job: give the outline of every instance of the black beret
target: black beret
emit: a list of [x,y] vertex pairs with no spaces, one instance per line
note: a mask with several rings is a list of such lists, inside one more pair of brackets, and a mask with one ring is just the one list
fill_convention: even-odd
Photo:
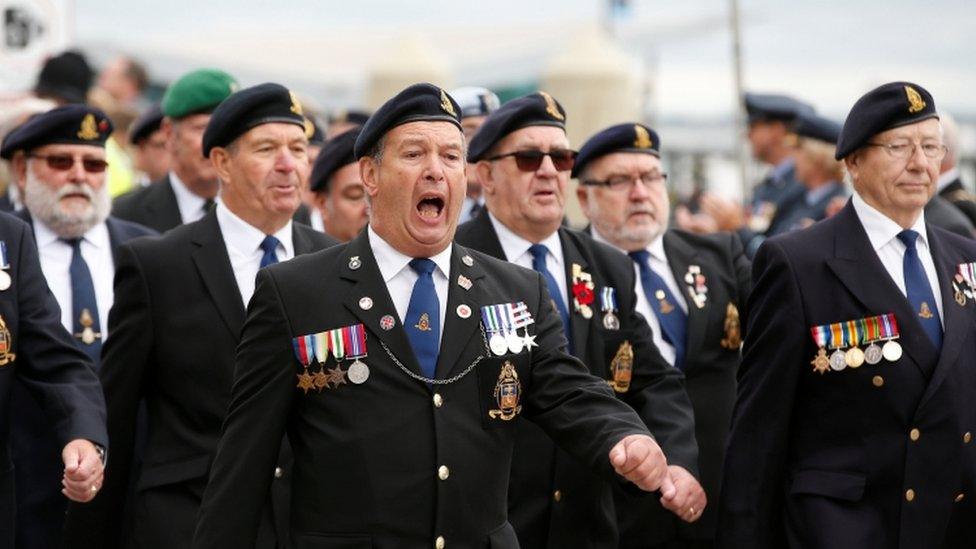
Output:
[[3,141],[0,151],[0,157],[9,160],[15,152],[22,150],[27,151],[49,144],[75,144],[90,145],[104,148],[106,141],[114,129],[109,118],[99,109],[84,104],[69,104],[32,117],[9,133]]
[[828,143],[832,145],[836,145],[841,129],[841,125],[834,121],[815,114],[801,114],[795,119],[793,127],[793,132],[800,137],[814,139]]
[[133,144],[137,144],[143,140],[148,138],[151,134],[159,129],[163,118],[163,114],[160,105],[158,104],[152,106],[139,116],[131,125],[129,129],[129,141]]
[[43,97],[55,97],[71,103],[86,103],[88,92],[92,84],[94,73],[83,53],[77,51],[69,50],[46,60],[39,74],[34,90],[37,95]]
[[297,97],[285,87],[274,83],[265,83],[236,92],[219,104],[212,114],[202,139],[203,155],[207,158],[214,147],[225,147],[254,127],[268,123],[290,123],[303,127],[308,138],[314,129],[304,114],[302,107]]
[[472,138],[469,145],[468,162],[476,162],[482,159],[492,146],[506,136],[522,128],[533,126],[554,126],[565,130],[565,121],[566,113],[560,104],[546,92],[539,91],[507,102],[487,117],[479,129]]
[[622,152],[643,153],[660,157],[660,140],[658,135],[653,129],[641,124],[626,123],[615,125],[600,131],[584,143],[580,150],[571,173],[572,178],[578,177],[586,164],[598,158],[611,153]]
[[892,82],[878,87],[864,95],[855,103],[847,117],[838,140],[835,158],[840,160],[863,146],[874,135],[890,129],[922,121],[931,118],[938,118],[934,101],[930,93],[919,85],[908,82]]
[[791,122],[799,115],[805,113],[814,113],[813,107],[806,103],[785,95],[775,94],[768,94],[746,93],[744,99],[749,123],[764,121],[778,121]]
[[326,141],[313,166],[310,177],[310,188],[313,192],[326,191],[329,186],[329,180],[335,172],[347,165],[357,162],[354,152],[354,145],[362,130],[361,126],[357,127]]
[[312,116],[308,118],[311,124],[313,129],[312,133],[309,137],[309,143],[311,144],[322,145],[326,141],[324,132],[320,123],[318,122],[317,117]]
[[419,83],[406,88],[382,105],[365,123],[355,144],[354,153],[358,158],[368,155],[373,148],[388,131],[402,124],[419,121],[443,121],[452,123],[460,129],[460,106],[443,89],[428,83]]

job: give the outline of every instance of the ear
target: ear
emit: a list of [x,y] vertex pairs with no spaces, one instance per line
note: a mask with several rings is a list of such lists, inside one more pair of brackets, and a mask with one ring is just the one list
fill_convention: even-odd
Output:
[[222,147],[216,147],[211,149],[209,157],[223,186],[227,184],[227,182],[231,181],[230,174],[231,155],[227,149]]
[[378,192],[378,167],[374,159],[365,155],[358,160],[361,180],[369,197],[374,199]]
[[172,153],[175,149],[175,133],[173,120],[168,116],[163,118],[160,124],[160,130],[165,138],[168,152]]
[[860,156],[860,151],[856,151],[844,158],[844,162],[846,170],[850,175],[852,182],[857,180]]
[[588,189],[583,184],[578,184],[576,188],[576,195],[580,205],[582,212],[589,218],[588,212],[589,210],[588,206],[589,194]]
[[28,159],[23,152],[17,152],[12,159],[12,171],[15,183],[22,197],[26,186],[27,170],[28,164],[27,166]]
[[326,191],[312,192],[312,203],[324,219],[328,217],[330,208],[327,207],[327,203],[329,199],[329,193]]
[[475,173],[485,195],[493,195],[495,191],[492,169],[492,165],[490,161],[481,160],[476,163],[475,168]]

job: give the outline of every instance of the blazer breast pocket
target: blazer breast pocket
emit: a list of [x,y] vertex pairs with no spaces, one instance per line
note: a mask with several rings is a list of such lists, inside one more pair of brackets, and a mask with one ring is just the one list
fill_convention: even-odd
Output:
[[527,388],[525,378],[531,365],[531,360],[528,353],[506,357],[487,357],[476,367],[482,424],[485,429],[501,428],[514,425],[522,410],[522,404]]

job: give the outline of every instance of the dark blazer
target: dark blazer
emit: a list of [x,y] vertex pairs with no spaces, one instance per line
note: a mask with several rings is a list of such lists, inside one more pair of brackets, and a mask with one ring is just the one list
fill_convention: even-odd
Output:
[[942,189],[937,194],[948,201],[961,211],[974,226],[976,226],[976,198],[966,190],[960,178],[956,178]]
[[826,217],[826,208],[835,197],[845,197],[848,193],[844,183],[834,182],[831,189],[812,204],[807,203],[807,189],[800,184],[797,191],[784,198],[773,216],[765,236],[768,237],[806,227]]
[[[926,230],[941,287],[945,332],[941,353],[928,340],[911,307],[878,258],[850,202],[839,214],[810,228],[767,240],[756,257],[739,390],[726,461],[719,524],[719,548],[955,548],[972,547],[976,510],[973,505],[976,445],[969,440],[976,429],[976,368],[976,304],[969,298],[962,306],[955,301],[951,282],[958,264],[976,261],[976,243],[929,225]],[[817,349],[810,332],[811,327],[890,313],[895,315],[904,352],[899,360],[820,374],[810,366]]]
[[[570,309],[575,356],[585,364],[591,374],[605,380],[611,380],[610,362],[625,341],[632,343],[634,356],[634,380],[629,390],[619,396],[635,410],[661,445],[670,464],[681,465],[697,476],[697,450],[691,404],[685,391],[681,372],[667,364],[653,344],[651,331],[643,317],[636,313],[635,275],[632,260],[611,247],[595,241],[586,233],[560,228],[559,233],[566,269],[567,295],[562,297]],[[581,465],[535,425],[523,422],[517,429],[516,446],[509,490],[509,515],[523,548],[598,547],[617,547],[618,536],[611,483]],[[572,264],[577,264],[592,275],[596,293],[607,286],[615,288],[619,304],[620,330],[604,329],[598,296],[593,305],[594,313],[590,320],[573,311]],[[506,258],[489,215],[482,215],[458,228],[457,241],[502,260]]]
[[65,443],[75,439],[87,439],[108,449],[108,438],[105,425],[105,401],[89,358],[75,346],[71,337],[61,324],[59,307],[47,285],[41,269],[32,232],[26,223],[8,214],[0,214],[0,237],[6,245],[9,267],[6,271],[12,279],[11,287],[0,292],[0,318],[9,334],[5,342],[9,353],[0,354],[0,359],[10,359],[0,369],[0,439],[0,464],[3,468],[0,477],[0,512],[6,518],[0,522],[0,547],[13,547],[16,510],[13,467],[9,435],[12,417],[22,412],[12,407],[11,397],[15,384],[20,383],[36,398],[44,412],[51,418],[58,444],[58,456]]
[[736,376],[741,358],[738,346],[723,345],[723,340],[729,336],[729,304],[734,305],[738,312],[740,333],[744,333],[747,299],[751,288],[750,265],[737,235],[726,233],[699,235],[672,229],[663,236],[664,248],[671,271],[679,285],[684,288],[684,277],[691,265],[698,265],[706,279],[707,299],[703,308],[695,307],[688,298],[688,338],[683,368],[686,389],[694,409],[695,434],[698,445],[698,479],[707,494],[708,505],[698,520],[690,524],[684,522],[660,505],[658,497],[637,497],[631,492],[615,489],[615,501],[621,534],[620,548],[638,549],[681,540],[714,540],[725,448],[736,394]]
[[112,212],[113,216],[149,227],[161,233],[183,224],[175,193],[173,189],[169,174],[145,187],[136,189],[114,198]]
[[[506,498],[516,428],[527,419],[538,423],[586,466],[612,476],[607,453],[623,436],[647,432],[634,412],[614,398],[606,382],[588,375],[580,363],[566,354],[561,322],[551,307],[545,284],[538,274],[454,245],[443,333],[436,378],[453,382],[432,386],[411,377],[420,371],[373,255],[366,231],[349,243],[261,271],[238,353],[233,397],[208,486],[194,543],[195,548],[249,547],[255,535],[254,520],[270,479],[252,473],[269,468],[275,459],[274,444],[286,429],[295,451],[291,541],[298,547],[397,549],[430,549],[441,536],[445,547],[513,549],[520,547],[507,517]],[[370,378],[360,386],[349,382],[327,390],[304,393],[296,387],[296,375],[302,373],[291,338],[360,323],[366,328]],[[499,357],[487,351],[479,314],[481,306],[522,301],[536,322],[527,328],[536,338],[537,348]],[[505,363],[512,364],[521,384],[519,414],[506,421],[492,412],[499,409],[495,394]],[[394,322],[388,331],[379,327],[385,314]],[[472,282],[469,290],[455,282],[461,275]],[[371,306],[361,306],[364,296],[372,299]]]
[[926,221],[933,225],[967,238],[972,238],[976,237],[976,229],[973,224],[966,216],[966,215],[946,199],[937,194],[930,199],[924,209]]
[[[61,492],[60,480],[63,472],[62,449],[55,430],[55,426],[44,413],[39,402],[31,394],[24,383],[16,383],[12,395],[12,408],[18,411],[11,424],[11,443],[15,472],[17,499],[17,546],[30,549],[55,548],[60,546],[64,517],[68,501]],[[133,223],[109,217],[105,222],[108,230],[113,256],[121,243],[137,237],[155,235],[155,231]],[[13,214],[31,225],[32,219],[26,208]],[[95,364],[95,373],[99,370],[101,364]]]
[[[89,507],[71,506],[66,528],[69,546],[113,547],[122,533],[118,523],[132,460],[133,437],[139,400],[145,399],[148,412],[148,433],[143,465],[136,484],[136,500],[131,506],[133,529],[128,538],[138,547],[176,548],[189,546],[198,508],[230,395],[234,364],[233,359],[245,313],[216,216],[213,210],[200,220],[180,227],[159,238],[138,240],[120,247],[116,268],[115,303],[109,317],[110,335],[103,349],[101,377],[108,406],[108,424],[114,447],[102,491]],[[307,227],[295,224],[293,236],[296,255],[326,248],[335,242]],[[274,521],[268,516],[262,547],[275,546],[274,533],[288,519],[280,504],[287,502],[287,493],[274,500]],[[272,464],[260,471],[271,480],[276,467]],[[275,482],[276,489],[285,490],[284,482]]]

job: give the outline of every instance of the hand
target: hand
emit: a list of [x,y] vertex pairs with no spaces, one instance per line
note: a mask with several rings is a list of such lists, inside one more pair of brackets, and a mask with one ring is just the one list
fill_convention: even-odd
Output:
[[659,445],[650,437],[646,435],[629,435],[617,443],[611,450],[609,454],[610,461],[616,472],[645,491],[661,490],[662,496],[674,497],[675,488],[667,471],[667,462]]
[[706,192],[701,194],[700,203],[702,212],[708,215],[715,220],[719,230],[726,231],[734,231],[746,225],[746,218],[744,208],[740,205],[711,193]]
[[104,468],[97,450],[92,442],[82,439],[75,439],[68,443],[62,451],[62,456],[65,466],[62,493],[72,501],[83,503],[87,502],[94,498],[103,483],[104,477]]
[[706,214],[701,213],[693,214],[685,205],[680,205],[675,208],[674,215],[675,225],[679,228],[697,234],[711,234],[718,231],[718,225],[712,217]]
[[663,507],[669,510],[682,520],[691,523],[699,519],[707,504],[706,494],[697,479],[681,466],[671,465],[667,469],[675,489],[672,497],[662,496],[660,500]]

